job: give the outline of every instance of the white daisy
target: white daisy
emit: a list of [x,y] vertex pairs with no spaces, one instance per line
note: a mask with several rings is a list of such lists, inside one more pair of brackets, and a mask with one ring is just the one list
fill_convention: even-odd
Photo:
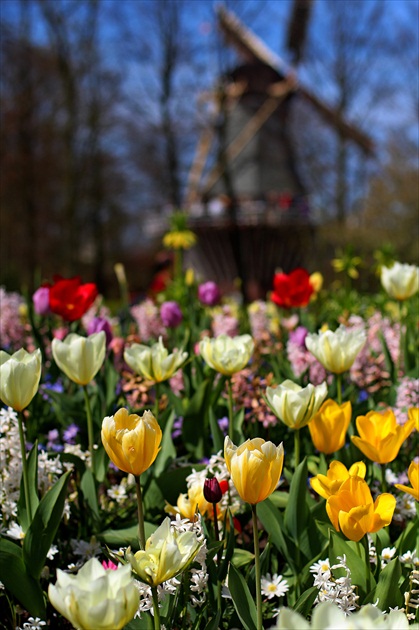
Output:
[[262,594],[269,599],[271,599],[274,597],[282,597],[289,590],[289,586],[287,580],[280,575],[275,574],[271,577],[269,573],[265,576],[261,578],[261,590]]

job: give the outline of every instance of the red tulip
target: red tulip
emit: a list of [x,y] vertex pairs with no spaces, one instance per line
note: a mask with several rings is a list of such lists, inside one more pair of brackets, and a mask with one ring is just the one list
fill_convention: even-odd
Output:
[[76,321],[82,317],[94,302],[98,294],[98,289],[94,283],[90,283],[82,284],[80,277],[76,277],[68,279],[61,278],[60,276],[54,276],[54,284],[50,288],[49,297],[50,311],[59,315],[67,321]]
[[273,280],[274,288],[271,295],[272,301],[281,307],[285,308],[306,306],[309,302],[311,295],[315,291],[310,281],[310,277],[307,271],[301,268],[296,268],[290,274],[282,273],[276,273]]

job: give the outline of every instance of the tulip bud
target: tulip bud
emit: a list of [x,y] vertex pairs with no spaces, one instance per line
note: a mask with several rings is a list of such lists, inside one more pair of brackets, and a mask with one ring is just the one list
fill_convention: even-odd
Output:
[[366,335],[365,330],[353,328],[353,329],[340,325],[334,333],[330,330],[321,331],[317,334],[307,334],[305,344],[307,348],[320,363],[329,371],[335,374],[340,374],[350,369],[356,358],[366,342]]
[[163,303],[160,308],[160,315],[163,325],[169,328],[175,328],[179,326],[182,321],[183,317],[182,312],[177,302],[173,301],[169,301]]
[[11,407],[16,411],[20,412],[28,406],[38,390],[42,367],[41,362],[41,353],[39,349],[30,354],[22,348],[12,355],[10,355],[4,351],[0,351],[0,398],[6,405]]
[[55,585],[49,584],[48,594],[51,603],[77,630],[90,630],[94,629],[109,630],[121,630],[134,616],[137,611],[139,603],[139,594],[132,577],[130,565],[121,566],[115,569],[105,569],[96,558],[91,558],[79,571],[76,576],[57,569],[57,580]]
[[238,447],[233,444],[229,437],[225,437],[224,455],[227,468],[238,493],[243,500],[253,505],[263,501],[276,489],[282,472],[284,453],[282,443],[276,447],[272,442],[257,438],[248,440]]
[[178,370],[188,357],[187,353],[180,350],[174,350],[171,355],[163,344],[161,336],[158,342],[151,347],[141,344],[134,344],[125,350],[124,355],[124,359],[128,366],[136,372],[145,378],[155,382],[162,382],[168,379]]
[[127,560],[131,563],[132,568],[139,576],[142,581],[151,586],[156,586],[174,577],[186,569],[195,557],[201,545],[194,530],[181,532],[172,527],[168,516],[146,542],[145,550],[141,550],[134,554],[128,549],[126,553]]
[[32,297],[33,301],[34,309],[37,314],[42,316],[46,315],[50,313],[49,294],[50,290],[49,287],[44,287],[40,286],[35,292]]
[[388,294],[392,297],[400,301],[404,301],[414,295],[419,290],[419,268],[413,265],[403,264],[395,262],[391,268],[383,267],[381,271],[381,283]]
[[319,409],[327,395],[327,386],[325,382],[317,386],[310,384],[303,388],[296,384],[290,380],[286,380],[277,387],[268,387],[266,391],[266,398],[272,410],[282,422],[292,429],[297,430],[307,425]]
[[155,460],[159,451],[163,432],[153,414],[149,411],[145,411],[143,415],[129,414],[127,409],[121,408],[112,416],[103,418],[101,436],[105,449],[112,462],[122,471],[138,476],[150,467]]
[[201,303],[206,306],[215,306],[220,301],[221,295],[220,291],[218,287],[215,282],[211,281],[207,281],[207,282],[200,284],[198,288],[198,298]]
[[215,370],[226,376],[230,376],[242,370],[248,363],[253,353],[254,347],[254,343],[252,337],[248,334],[232,337],[222,334],[215,338],[206,337],[200,342],[199,347],[201,355],[207,364]]
[[222,497],[222,491],[218,481],[216,477],[208,479],[210,478],[205,479],[204,484],[204,496],[207,501],[212,504],[220,502]]
[[52,353],[55,361],[60,369],[66,374],[69,379],[78,384],[84,386],[91,382],[101,367],[105,358],[106,350],[106,336],[104,331],[92,334],[87,338],[71,332],[63,341],[55,338],[52,342]]

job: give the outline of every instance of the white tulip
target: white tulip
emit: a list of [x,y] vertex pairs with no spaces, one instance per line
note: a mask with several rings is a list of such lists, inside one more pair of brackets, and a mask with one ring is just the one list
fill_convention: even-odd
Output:
[[391,297],[401,301],[408,299],[418,291],[419,287],[419,267],[412,265],[395,262],[392,267],[382,267],[381,272],[381,282],[385,290]]
[[164,345],[161,336],[158,342],[150,347],[142,344],[134,344],[125,350],[124,355],[124,359],[127,364],[133,371],[147,379],[158,383],[169,379],[182,365],[188,357],[188,353],[181,350],[175,350],[170,354]]
[[58,339],[53,339],[52,344],[52,353],[55,361],[58,366],[67,376],[72,381],[80,385],[86,385],[91,382],[101,367],[104,361],[106,352],[106,335],[104,330],[86,337],[81,336],[75,333],[71,333],[62,341]]
[[42,367],[41,353],[38,348],[31,354],[22,348],[10,356],[6,351],[0,351],[0,398],[6,405],[11,407],[16,411],[21,411],[27,407],[35,395],[38,390]]
[[254,347],[254,342],[251,336],[247,334],[234,337],[229,337],[228,335],[222,334],[215,338],[206,337],[199,343],[200,354],[209,366],[218,372],[226,376],[230,376],[242,370],[248,363],[253,353]]
[[335,374],[340,374],[350,369],[359,353],[365,344],[367,339],[365,330],[357,328],[350,328],[340,325],[335,332],[329,330],[312,333],[307,334],[305,341],[306,347],[325,368],[327,370]]
[[325,382],[317,386],[310,384],[303,388],[290,380],[286,380],[281,384],[276,387],[268,387],[266,391],[266,397],[273,411],[281,421],[291,428],[297,430],[307,425],[320,408],[327,395],[327,386]]

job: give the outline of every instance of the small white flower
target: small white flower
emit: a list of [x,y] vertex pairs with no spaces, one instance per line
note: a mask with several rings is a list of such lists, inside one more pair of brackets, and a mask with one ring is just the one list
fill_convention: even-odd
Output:
[[384,568],[393,558],[396,552],[396,548],[394,547],[391,548],[389,547],[382,549],[381,556],[381,568]]
[[33,617],[29,617],[28,621],[23,624],[23,629],[26,630],[41,630],[42,626],[46,626],[46,622],[42,620],[38,617],[34,618]]
[[23,540],[25,536],[25,534],[21,526],[14,522],[13,521],[10,525],[10,526],[6,532],[6,536],[7,535],[12,538],[18,540]]
[[274,574],[272,577],[269,573],[265,576],[261,578],[261,591],[263,595],[269,599],[271,599],[274,597],[282,597],[289,590],[289,586],[287,581],[280,575]]
[[112,499],[116,501],[119,504],[124,502],[127,497],[127,492],[125,484],[120,484],[118,485],[116,484],[110,487],[107,491],[107,495]]
[[52,560],[54,556],[58,553],[58,547],[55,545],[51,545],[51,546],[47,554],[47,558],[51,560]]

